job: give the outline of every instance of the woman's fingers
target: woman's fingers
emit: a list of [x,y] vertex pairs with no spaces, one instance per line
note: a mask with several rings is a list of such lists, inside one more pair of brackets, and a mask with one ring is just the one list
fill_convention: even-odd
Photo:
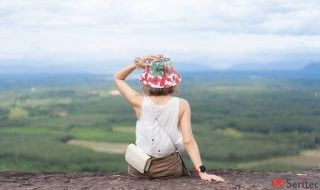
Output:
[[212,179],[213,179],[217,181],[224,181],[224,179],[218,176],[214,175],[213,174]]
[[145,56],[147,57],[163,57],[163,55],[161,54],[151,54],[149,55]]
[[160,54],[151,54],[146,56],[145,56],[141,58],[138,60],[139,64],[143,66],[143,67],[150,64],[152,61],[159,59],[164,57],[164,55]]
[[144,56],[148,59],[152,59],[150,60],[158,59],[163,57],[163,55],[159,54],[157,55],[152,55]]
[[210,181],[214,180],[220,182],[220,181],[224,181],[224,179],[220,177],[215,175],[211,175],[206,173],[202,174],[200,174],[200,178],[203,180]]
[[150,63],[151,61],[159,59],[159,57],[153,57],[155,56],[147,58],[147,59]]
[[212,176],[206,173],[202,174],[200,174],[201,179],[207,181],[211,181],[212,178],[210,177]]

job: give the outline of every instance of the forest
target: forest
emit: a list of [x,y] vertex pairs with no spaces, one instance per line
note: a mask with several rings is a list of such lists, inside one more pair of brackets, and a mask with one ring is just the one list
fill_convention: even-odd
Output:
[[[203,161],[210,168],[239,168],[247,170],[296,170],[320,166],[320,78],[318,74],[262,73],[238,72],[204,72],[202,73],[183,73],[183,81],[179,87],[179,91],[174,95],[188,100],[192,110],[192,128],[200,150]],[[99,171],[108,173],[117,171],[126,172],[127,164],[124,159],[124,152],[127,144],[135,141],[135,117],[133,111],[115,89],[111,75],[77,74],[45,74],[13,75],[0,75],[0,170],[47,171],[75,172],[84,171]],[[134,78],[127,81],[133,88],[142,93],[142,88],[138,81]],[[193,167],[186,152],[183,156],[189,168]]]

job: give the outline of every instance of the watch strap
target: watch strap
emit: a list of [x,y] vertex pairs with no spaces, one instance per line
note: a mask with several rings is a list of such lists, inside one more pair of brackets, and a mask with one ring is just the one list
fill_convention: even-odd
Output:
[[199,167],[200,171],[201,172],[206,172],[206,167],[203,165],[202,165]]

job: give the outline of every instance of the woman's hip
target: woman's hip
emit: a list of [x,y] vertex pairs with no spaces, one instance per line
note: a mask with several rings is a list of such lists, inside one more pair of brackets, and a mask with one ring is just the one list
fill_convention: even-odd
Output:
[[172,154],[162,158],[152,158],[152,160],[149,168],[147,172],[145,173],[141,173],[130,165],[128,165],[128,175],[137,178],[172,178],[181,176],[185,174],[185,167],[182,159],[179,152],[174,152]]

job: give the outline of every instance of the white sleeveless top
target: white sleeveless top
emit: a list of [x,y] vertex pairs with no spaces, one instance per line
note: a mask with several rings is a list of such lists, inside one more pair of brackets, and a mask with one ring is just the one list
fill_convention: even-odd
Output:
[[141,148],[149,155],[158,158],[164,157],[176,151],[184,152],[183,140],[181,132],[178,126],[179,110],[179,97],[172,97],[166,104],[162,105],[157,105],[153,103],[149,96],[144,96],[143,99],[140,119],[136,123],[136,145]]

